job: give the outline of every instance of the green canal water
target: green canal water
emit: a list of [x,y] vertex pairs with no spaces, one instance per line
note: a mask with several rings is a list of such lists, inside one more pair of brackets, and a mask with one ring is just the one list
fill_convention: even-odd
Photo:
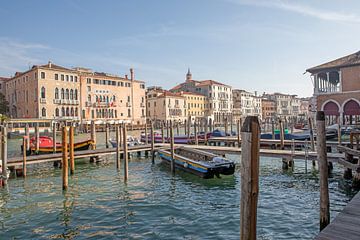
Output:
[[[216,179],[204,180],[190,174],[179,172],[174,176],[169,172],[169,168],[158,159],[154,165],[149,158],[134,156],[129,163],[129,180],[125,184],[123,180],[123,169],[116,171],[114,157],[104,158],[103,162],[96,164],[90,164],[87,158],[77,162],[75,175],[69,177],[69,189],[64,193],[61,188],[61,169],[53,168],[52,164],[30,166],[26,180],[19,178],[10,179],[7,188],[0,190],[0,239],[239,239],[240,217],[240,170],[238,165],[235,175]],[[319,184],[317,171],[309,164],[306,174],[303,160],[295,161],[294,171],[282,171],[281,160],[274,158],[261,158],[260,191],[258,209],[258,239],[313,239],[318,232],[319,220]],[[341,179],[342,170],[336,166],[330,180],[330,193],[331,219],[340,212],[353,195],[346,182]],[[20,140],[9,140],[9,155],[19,154],[18,149]],[[238,163],[241,157],[228,155]],[[84,135],[76,138],[86,138]],[[101,134],[98,139],[102,139]]]

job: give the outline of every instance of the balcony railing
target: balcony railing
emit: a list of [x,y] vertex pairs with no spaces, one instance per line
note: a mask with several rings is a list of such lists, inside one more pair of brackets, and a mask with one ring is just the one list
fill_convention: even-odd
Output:
[[46,103],[46,99],[44,98],[40,98],[40,103]]
[[130,102],[126,102],[126,107],[131,107],[131,103]]
[[59,99],[55,99],[53,100],[54,104],[60,104],[61,102],[61,100]]

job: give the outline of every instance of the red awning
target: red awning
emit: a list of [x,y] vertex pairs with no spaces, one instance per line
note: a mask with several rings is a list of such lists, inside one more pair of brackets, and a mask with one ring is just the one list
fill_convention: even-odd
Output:
[[324,107],[324,111],[325,115],[333,115],[338,116],[340,115],[338,105],[336,103],[329,101],[331,102],[326,103]]
[[360,115],[360,108],[359,104],[355,101],[353,100],[351,100],[347,102],[344,107],[344,115]]

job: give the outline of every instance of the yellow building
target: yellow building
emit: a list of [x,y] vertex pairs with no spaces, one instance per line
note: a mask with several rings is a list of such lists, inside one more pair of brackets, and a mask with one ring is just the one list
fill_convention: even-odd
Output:
[[194,119],[195,118],[202,118],[207,116],[208,114],[208,105],[209,107],[208,99],[207,97],[203,95],[190,92],[182,92],[184,91],[177,93],[181,96],[185,97],[185,102],[187,111],[187,115],[190,116]]

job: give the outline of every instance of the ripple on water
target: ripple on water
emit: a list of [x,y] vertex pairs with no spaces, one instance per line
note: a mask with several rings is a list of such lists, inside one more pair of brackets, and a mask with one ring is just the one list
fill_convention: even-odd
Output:
[[[240,175],[238,166],[234,176],[226,176],[220,179],[204,180],[190,174],[179,172],[174,176],[169,172],[168,166],[158,163],[151,165],[149,159],[133,158],[129,164],[129,182],[123,183],[123,169],[117,171],[112,157],[104,163],[98,164],[79,163],[76,167],[76,174],[69,177],[69,189],[64,194],[61,189],[61,170],[49,166],[31,171],[27,179],[10,179],[8,190],[0,189],[0,233],[3,238],[64,239],[92,239],[239,239],[240,205]],[[261,169],[258,215],[258,239],[311,239],[318,231],[319,183],[315,172],[309,167],[306,175],[304,162],[297,162],[293,172],[281,170],[281,159],[264,158],[261,162]],[[340,179],[341,171],[336,171],[330,182],[331,213],[332,217],[343,208],[352,196],[352,192],[342,188],[347,183]],[[239,161],[239,156],[228,156]]]

